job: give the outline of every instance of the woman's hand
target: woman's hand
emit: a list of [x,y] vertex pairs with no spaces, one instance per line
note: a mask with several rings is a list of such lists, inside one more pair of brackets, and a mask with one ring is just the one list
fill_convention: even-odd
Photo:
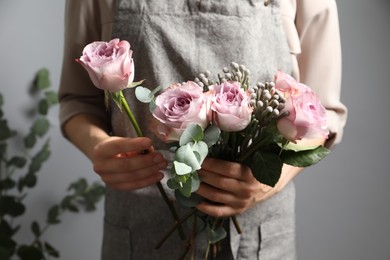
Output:
[[[163,173],[160,172],[167,167],[167,163],[161,154],[154,151],[152,147],[152,141],[148,138],[135,138],[109,137],[94,147],[92,155],[92,161],[94,170],[108,186],[115,189],[122,190],[133,190],[143,188],[156,183],[163,178]],[[143,151],[149,151],[146,153]]]
[[250,208],[258,202],[263,200],[268,197],[268,193],[272,188],[257,181],[253,175],[249,167],[238,163],[211,158],[206,158],[202,165],[202,169],[198,172],[202,182],[196,194],[198,194],[211,202],[203,202],[197,206],[197,209],[209,215],[216,217],[222,217],[236,215],[241,213]]

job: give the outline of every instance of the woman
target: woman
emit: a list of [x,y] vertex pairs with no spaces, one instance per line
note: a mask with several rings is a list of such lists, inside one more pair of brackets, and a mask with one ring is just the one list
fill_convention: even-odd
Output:
[[[162,153],[165,145],[151,132],[148,108],[136,101],[131,90],[125,93],[147,138],[136,138],[130,126],[118,111],[113,108],[109,114],[104,107],[103,93],[93,86],[87,74],[73,59],[79,57],[85,45],[93,41],[108,41],[113,38],[128,40],[131,44],[135,66],[135,80],[146,79],[144,87],[167,86],[171,83],[192,79],[200,72],[207,70],[218,72],[233,61],[251,68],[252,81],[270,80],[278,69],[292,75],[318,93],[327,112],[331,137],[327,140],[316,140],[316,143],[331,147],[340,141],[346,117],[346,109],[340,101],[341,61],[340,43],[336,3],[332,0],[172,0],[168,1],[156,0],[86,0],[82,1],[68,0],[66,6],[65,52],[60,90],[61,109],[60,118],[64,135],[91,160],[94,170],[107,185],[102,259],[176,259],[182,254],[185,244],[175,235],[168,239],[159,251],[152,249],[172,224],[172,219],[154,184],[164,178],[162,171],[166,168],[167,162]],[[197,193],[212,202],[198,204],[197,209],[207,214],[218,217],[236,215],[244,231],[240,235],[232,228],[218,256],[222,259],[295,259],[294,186],[292,180],[302,169],[284,165],[280,181],[272,188],[257,182],[248,168],[240,164],[208,158],[204,162],[200,175],[203,181]],[[197,251],[204,251],[206,244],[203,237],[198,237]],[[148,154],[140,154],[145,149],[151,150]],[[187,210],[180,208],[181,214]]]

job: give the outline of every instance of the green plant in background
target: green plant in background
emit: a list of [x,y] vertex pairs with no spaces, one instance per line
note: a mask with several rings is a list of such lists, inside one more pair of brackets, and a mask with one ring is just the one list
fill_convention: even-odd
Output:
[[[40,222],[32,221],[29,227],[34,239],[28,244],[23,244],[15,239],[16,235],[21,228],[21,224],[15,224],[24,214],[29,206],[24,203],[31,190],[36,186],[38,178],[37,174],[51,155],[49,135],[50,123],[47,117],[49,109],[58,103],[56,92],[49,90],[51,84],[48,69],[40,69],[37,74],[31,92],[34,98],[34,111],[27,116],[33,120],[30,130],[25,136],[10,128],[3,112],[4,97],[0,92],[0,259],[4,260],[11,259],[33,260],[48,259],[52,257],[58,258],[60,254],[49,242],[43,240],[43,235],[50,226],[59,224],[61,215],[66,212],[77,212],[81,210],[92,211],[96,209],[96,205],[104,195],[104,187],[98,182],[89,185],[85,179],[80,179],[70,184],[68,190],[68,194],[58,203],[49,208],[46,219]],[[22,143],[22,148],[16,149],[18,141]],[[10,155],[14,150],[18,150],[17,155]]]

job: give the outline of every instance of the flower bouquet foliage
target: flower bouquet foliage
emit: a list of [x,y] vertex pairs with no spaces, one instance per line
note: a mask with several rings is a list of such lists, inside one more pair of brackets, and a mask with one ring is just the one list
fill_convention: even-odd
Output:
[[321,138],[327,139],[328,134],[325,110],[314,92],[307,86],[296,81],[290,76],[278,71],[273,82],[258,83],[254,86],[250,86],[249,71],[245,66],[232,63],[230,69],[224,67],[222,76],[219,74],[217,80],[212,79],[209,72],[201,74],[194,81],[190,81],[180,84],[176,83],[163,90],[161,94],[155,96],[156,91],[151,91],[140,86],[136,90],[137,98],[144,102],[149,102],[154,117],[159,121],[158,130],[162,138],[171,144],[175,153],[172,170],[172,175],[168,183],[169,187],[177,191],[176,195],[188,197],[199,187],[200,182],[197,172],[206,156],[243,163],[251,168],[253,174],[259,182],[273,187],[280,178],[283,163],[299,167],[306,167],[316,163],[330,152],[322,146],[314,147],[301,147],[295,142],[304,138],[314,139]]
[[[273,187],[279,180],[284,163],[299,167],[305,167],[316,163],[328,154],[329,150],[322,146],[310,147],[300,147],[296,141],[306,138],[310,139],[327,138],[328,134],[325,109],[320,103],[319,99],[309,87],[296,81],[290,76],[278,71],[273,82],[258,83],[254,86],[250,86],[249,71],[245,66],[232,63],[230,69],[224,67],[222,75],[218,74],[217,80],[212,79],[210,72],[202,73],[195,80],[182,83],[175,83],[163,90],[159,87],[152,91],[142,87],[136,88],[136,96],[141,102],[149,103],[152,114],[159,122],[157,129],[162,139],[169,143],[174,154],[170,178],[167,184],[175,193],[177,200],[185,206],[194,207],[203,200],[195,192],[199,187],[201,181],[198,174],[204,160],[207,156],[240,163],[249,166],[254,176],[259,182]],[[207,230],[208,237],[207,258],[210,249],[227,236],[222,224],[226,218],[214,218],[195,211],[191,212],[203,225],[202,230]],[[231,218],[238,232],[241,232],[239,224],[234,216]],[[201,225],[197,223],[198,229],[193,231],[190,240],[190,244]],[[190,217],[184,216],[181,221],[185,221]],[[156,96],[158,90],[163,91]]]

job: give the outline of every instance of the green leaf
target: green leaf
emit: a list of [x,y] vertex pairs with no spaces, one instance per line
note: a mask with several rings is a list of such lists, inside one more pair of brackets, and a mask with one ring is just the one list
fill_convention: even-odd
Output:
[[70,184],[68,188],[69,192],[70,190],[74,190],[74,195],[77,196],[78,196],[84,193],[87,188],[88,185],[86,179],[82,178],[80,178],[80,179]]
[[6,190],[14,188],[16,184],[16,182],[10,178],[6,178],[6,179],[0,181],[0,190]]
[[324,158],[330,153],[330,150],[322,146],[320,146],[312,150],[308,150],[296,152],[291,150],[285,151],[282,152],[281,157],[283,162],[290,165],[298,167],[307,167],[309,166],[317,163]]
[[60,207],[57,205],[53,205],[49,210],[47,216],[47,223],[52,224],[56,224],[60,223],[59,217],[60,211]]
[[46,100],[49,106],[53,105],[58,104],[58,94],[56,92],[52,91],[46,91],[45,94]]
[[227,234],[226,230],[225,230],[222,226],[215,229],[213,229],[209,227],[208,230],[208,236],[209,242],[213,244],[225,238]]
[[200,186],[200,182],[201,182],[197,172],[194,172],[191,176],[191,191],[192,193],[198,190],[199,186]]
[[190,142],[189,144],[180,147],[176,152],[174,158],[176,161],[184,163],[192,168],[192,172],[201,168],[201,164],[200,164],[198,156],[195,154],[191,147],[191,146]]
[[46,241],[44,245],[46,250],[46,251],[50,256],[58,258],[60,257],[60,254],[58,250],[56,249],[51,245],[47,242]]
[[181,162],[175,161],[173,163],[175,169],[175,173],[178,175],[183,175],[190,174],[192,172],[192,168],[186,164]]
[[106,190],[104,185],[99,182],[95,182],[88,188],[87,189],[87,194],[92,198],[94,202],[96,202],[100,201],[105,194],[105,192]]
[[180,188],[180,184],[176,181],[175,180],[174,176],[173,178],[168,179],[167,181],[167,185],[170,189],[175,190]]
[[49,107],[49,105],[46,99],[42,99],[38,104],[38,110],[39,114],[43,115],[47,115]]
[[34,237],[39,237],[41,234],[41,230],[38,222],[34,221],[33,221],[31,225],[31,229],[32,233],[36,236]]
[[17,252],[17,254],[21,259],[22,260],[40,260],[44,259],[44,256],[41,250],[33,246],[21,245],[23,246],[20,246]]
[[149,89],[141,86],[140,86],[135,89],[135,95],[138,100],[143,103],[149,103],[153,100],[154,96],[153,95]]
[[44,162],[49,158],[51,153],[49,149],[49,144],[50,143],[46,142],[31,160],[31,162],[29,166],[29,174],[32,174],[38,171],[41,167],[43,163]]
[[36,87],[39,89],[45,89],[49,87],[50,87],[51,83],[49,76],[49,72],[47,69],[43,68],[38,71],[36,75]]
[[2,235],[0,235],[0,259],[9,260],[10,258],[14,253],[16,249],[16,242],[9,237],[5,237],[1,232]]
[[191,142],[201,141],[203,139],[204,135],[203,130],[199,125],[195,124],[190,124],[182,134],[180,138],[179,145],[182,146],[183,146]]
[[154,98],[149,104],[149,110],[152,114],[153,113],[156,107],[156,104]]
[[[20,225],[15,228],[14,228],[8,223],[6,219],[3,218],[1,222],[0,223],[0,238],[1,236],[6,237],[11,237],[20,229]],[[0,241],[0,246],[2,245]]]
[[37,177],[34,173],[30,173],[26,175],[23,179],[23,185],[29,188],[32,188],[36,186],[37,181]]
[[0,92],[0,107],[3,106],[4,102],[4,99],[2,94]]
[[26,158],[17,156],[15,156],[11,158],[12,159],[7,162],[7,167],[12,166],[14,166],[18,168],[23,168],[26,164],[27,161]]
[[129,88],[133,88],[140,85],[144,82],[144,80],[140,80],[142,81],[132,82],[126,87]]
[[50,125],[48,119],[44,118],[39,118],[34,122],[32,127],[31,130],[34,134],[40,137],[42,137],[48,132]]
[[264,152],[258,151],[248,160],[250,161],[245,162],[251,169],[254,176],[258,181],[269,186],[274,187],[280,177],[281,172],[283,163],[279,157],[278,154],[270,152]]
[[1,197],[0,198],[0,216],[8,215],[12,217],[17,217],[23,215],[25,211],[25,206],[21,202],[17,201],[15,197],[11,196],[3,196]]
[[182,185],[179,189],[179,190],[182,195],[186,197],[190,197],[192,193],[192,179],[190,178],[188,178],[186,182],[182,184]]
[[25,148],[29,149],[33,147],[34,147],[35,143],[36,145],[36,139],[37,141],[36,135],[31,131],[23,140]]
[[4,157],[5,158],[7,147],[7,143],[0,143],[0,159],[1,161]]
[[179,204],[183,205],[183,206],[191,208],[196,206],[203,201],[204,201],[204,198],[199,195],[195,193],[191,193],[190,196],[184,196],[179,190],[175,190],[175,197]]
[[199,155],[198,161],[201,165],[208,154],[209,152],[208,146],[205,142],[201,141],[199,141],[192,144],[192,149],[194,153]]
[[213,125],[211,125],[207,127],[204,132],[204,136],[203,141],[210,147],[216,143],[219,139],[221,132],[221,130],[217,127]]
[[8,121],[4,119],[0,119],[0,141],[6,140],[7,139],[13,136],[13,132],[9,127],[7,122]]

